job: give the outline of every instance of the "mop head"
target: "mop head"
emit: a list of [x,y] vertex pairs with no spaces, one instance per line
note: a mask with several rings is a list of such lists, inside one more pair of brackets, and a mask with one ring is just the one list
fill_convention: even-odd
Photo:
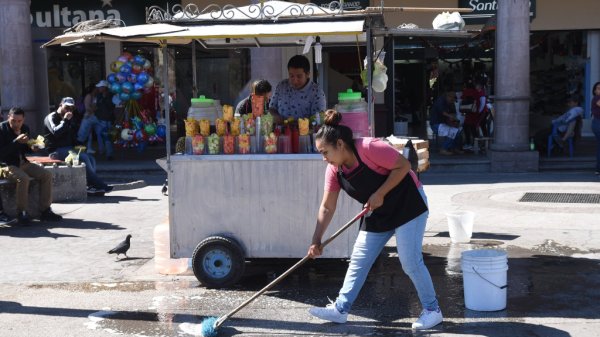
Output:
[[214,326],[218,318],[216,317],[207,317],[202,321],[201,326],[201,335],[205,337],[215,337],[217,336],[217,332],[215,326]]

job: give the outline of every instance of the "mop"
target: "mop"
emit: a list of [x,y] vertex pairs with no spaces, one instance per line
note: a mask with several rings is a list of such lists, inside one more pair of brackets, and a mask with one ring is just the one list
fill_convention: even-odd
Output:
[[[209,317],[204,319],[201,324],[201,335],[205,337],[217,337],[217,330],[225,321],[265,292],[273,287],[303,264],[311,258],[307,255],[286,271],[270,283],[240,305],[225,315],[218,317]],[[323,248],[327,245],[359,219],[363,216],[368,213],[368,208],[364,208],[363,210],[347,223],[339,229],[330,237],[326,241],[322,243],[321,248]]]

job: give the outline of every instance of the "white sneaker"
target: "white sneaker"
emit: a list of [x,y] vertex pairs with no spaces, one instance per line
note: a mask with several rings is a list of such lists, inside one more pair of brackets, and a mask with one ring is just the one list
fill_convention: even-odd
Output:
[[435,309],[437,310],[431,311],[425,309],[421,312],[420,316],[417,321],[412,324],[412,329],[419,330],[429,329],[439,324],[443,321],[443,317],[440,308]]
[[321,319],[337,323],[346,323],[348,314],[346,313],[340,313],[336,308],[334,303],[330,303],[324,308],[318,307],[314,307],[309,309],[309,313],[314,316]]

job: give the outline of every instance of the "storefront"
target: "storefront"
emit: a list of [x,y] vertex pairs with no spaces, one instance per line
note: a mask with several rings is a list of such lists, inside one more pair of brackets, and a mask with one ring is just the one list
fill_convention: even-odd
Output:
[[46,53],[46,58],[37,58],[35,67],[48,70],[36,72],[36,79],[48,84],[48,105],[51,109],[56,106],[62,97],[69,96],[76,98],[83,96],[86,88],[104,78],[110,70],[110,64],[124,49],[136,54],[141,54],[150,60],[154,59],[154,49],[143,45],[112,43],[85,44],[68,47],[41,49],[37,47],[70,28],[88,20],[110,20],[118,24],[127,26],[145,23],[145,6],[162,4],[162,1],[129,2],[108,0],[102,1],[85,2],[69,0],[55,0],[51,1],[33,0],[31,6],[32,37],[34,42],[34,53]]

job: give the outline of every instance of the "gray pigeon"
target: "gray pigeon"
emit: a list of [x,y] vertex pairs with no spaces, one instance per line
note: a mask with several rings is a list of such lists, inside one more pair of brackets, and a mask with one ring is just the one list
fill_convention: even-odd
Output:
[[117,254],[117,260],[119,256],[119,255],[124,253],[125,257],[129,257],[126,254],[126,253],[130,247],[130,240],[132,236],[133,235],[127,235],[126,239],[120,243],[114,248],[107,252],[110,254]]

